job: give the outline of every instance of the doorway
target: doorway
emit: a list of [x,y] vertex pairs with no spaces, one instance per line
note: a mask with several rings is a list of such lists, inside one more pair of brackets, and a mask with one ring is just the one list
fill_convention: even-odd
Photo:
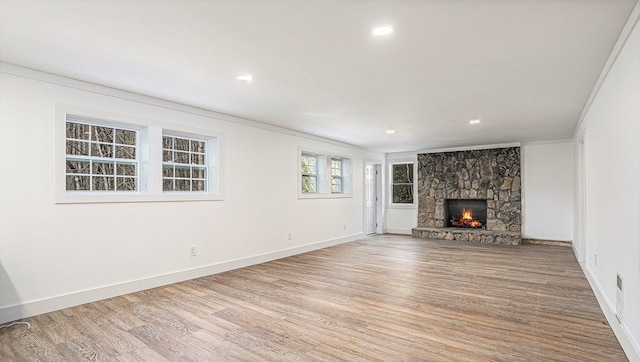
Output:
[[365,169],[365,225],[364,229],[366,235],[378,233],[378,220],[380,219],[381,211],[381,199],[379,181],[381,178],[381,164],[371,163],[367,162]]

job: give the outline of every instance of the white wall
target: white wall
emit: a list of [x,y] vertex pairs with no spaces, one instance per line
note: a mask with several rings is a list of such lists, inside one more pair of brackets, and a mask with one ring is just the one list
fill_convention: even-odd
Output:
[[[0,238],[0,322],[40,313],[94,300],[251,264],[355,239],[363,235],[363,171],[365,158],[383,161],[385,155],[366,152],[351,146],[266,126],[254,127],[251,122],[193,108],[26,70],[4,64],[0,70]],[[224,201],[82,204],[54,204],[54,120],[56,103],[207,129],[222,132]],[[298,146],[353,156],[353,197],[337,199],[297,199]],[[197,245],[199,255],[189,258],[188,245]],[[293,240],[286,239],[290,231]]]
[[574,163],[573,150],[573,143],[569,141],[557,142],[533,143],[522,145],[522,232],[524,238],[548,240],[573,241],[573,192],[574,186],[573,167]]
[[[634,30],[624,33],[618,43],[621,52],[614,51],[610,62],[612,66],[609,71],[586,111],[576,135],[576,149],[578,155],[581,147],[579,140],[585,134],[584,178],[586,187],[583,199],[578,191],[577,214],[586,213],[586,222],[580,229],[585,230],[575,246],[580,260],[584,259],[585,272],[616,335],[621,342],[631,361],[640,361],[640,160],[640,28],[637,24],[640,15],[638,4],[626,28]],[[616,309],[616,274],[619,270],[624,277],[624,310],[623,321],[619,325],[614,316]],[[580,174],[575,187],[580,188]]]
[[[413,228],[417,226],[418,201],[417,186],[418,165],[417,160],[417,153],[413,152],[405,152],[401,153],[395,153],[387,154],[385,167],[386,171],[383,176],[386,176],[385,185],[388,196],[386,202],[385,219],[384,226],[385,224],[384,232],[389,233],[410,235]],[[391,191],[391,173],[390,168],[392,163],[402,163],[405,162],[414,162],[414,205],[391,205],[392,194]]]
[[[523,236],[527,238],[550,240],[569,241],[573,239],[573,145],[571,141],[545,142],[521,145],[522,186],[523,206],[522,218]],[[385,227],[387,232],[410,234],[411,228],[417,226],[417,205],[407,208],[400,208],[388,207],[386,211]],[[416,161],[417,153],[387,154],[387,162]],[[485,147],[493,147],[496,145],[489,145]],[[462,147],[454,150],[463,150]],[[472,149],[483,148],[479,146]]]

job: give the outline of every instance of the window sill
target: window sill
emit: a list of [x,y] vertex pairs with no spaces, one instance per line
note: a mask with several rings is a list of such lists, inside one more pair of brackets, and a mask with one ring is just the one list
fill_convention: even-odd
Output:
[[202,193],[198,194],[184,193],[172,193],[169,194],[153,195],[137,193],[127,193],[91,194],[90,195],[77,193],[73,194],[61,194],[55,196],[55,204],[107,203],[126,203],[149,202],[179,202],[202,201],[222,201],[224,196],[217,194],[210,194]]
[[306,193],[302,194],[299,194],[298,197],[300,199],[332,199],[349,198],[353,197],[351,193],[330,194],[324,193]]
[[386,207],[389,209],[417,209],[417,204],[415,203],[411,203],[413,204],[390,204]]

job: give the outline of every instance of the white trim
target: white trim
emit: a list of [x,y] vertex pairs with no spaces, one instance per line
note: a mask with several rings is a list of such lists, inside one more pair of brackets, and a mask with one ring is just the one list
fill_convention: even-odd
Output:
[[521,147],[529,146],[544,145],[557,144],[568,143],[572,143],[574,142],[573,138],[566,138],[568,139],[548,140],[542,141],[522,142]]
[[628,39],[636,26],[640,20],[640,1],[637,1],[614,46],[612,51],[607,60],[585,105],[582,111],[573,133],[573,138],[575,139],[579,136],[579,131],[584,125],[584,120],[599,92],[609,73],[613,67],[625,46]]
[[640,345],[629,332],[625,325],[620,323],[616,317],[615,307],[610,302],[603,291],[601,286],[598,282],[597,278],[592,274],[590,269],[584,263],[580,263],[583,272],[586,277],[603,312],[609,324],[628,358],[632,362],[636,362],[640,361]]
[[384,233],[387,234],[393,234],[408,235],[412,235],[412,229],[400,228],[386,228]]
[[456,147],[433,149],[421,150],[416,152],[417,154],[426,153],[433,153],[452,152],[465,151],[476,150],[493,149],[500,148],[521,147],[522,144],[519,142],[513,142],[515,143],[494,144],[486,145],[468,146]]
[[0,62],[0,73],[11,75],[57,85],[69,88],[126,100],[167,109],[215,119],[233,124],[238,124],[283,134],[344,147],[355,148],[363,150],[369,150],[356,145],[285,128],[227,114],[212,110],[154,97],[106,86],[74,79],[12,64]]
[[205,276],[224,272],[308,252],[357,240],[366,236],[361,232],[351,235],[303,245],[239,259],[230,260],[190,269],[183,270],[115,284],[88,289],[71,293],[0,308],[0,323],[10,322],[15,320],[66,308],[152,288],[163,286]]
[[[387,162],[388,186],[389,197],[388,199],[387,208],[392,209],[416,209],[418,206],[418,192],[417,188],[418,172],[418,167],[417,154],[411,159],[399,159]],[[393,203],[393,166],[401,164],[413,164],[413,180],[412,184],[413,194],[413,203]]]

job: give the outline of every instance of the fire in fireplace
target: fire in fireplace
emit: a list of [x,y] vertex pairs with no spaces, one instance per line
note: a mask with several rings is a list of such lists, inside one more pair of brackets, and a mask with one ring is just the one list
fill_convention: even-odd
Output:
[[474,228],[486,228],[487,214],[487,200],[467,199],[447,199],[445,202],[445,219],[447,227]]

